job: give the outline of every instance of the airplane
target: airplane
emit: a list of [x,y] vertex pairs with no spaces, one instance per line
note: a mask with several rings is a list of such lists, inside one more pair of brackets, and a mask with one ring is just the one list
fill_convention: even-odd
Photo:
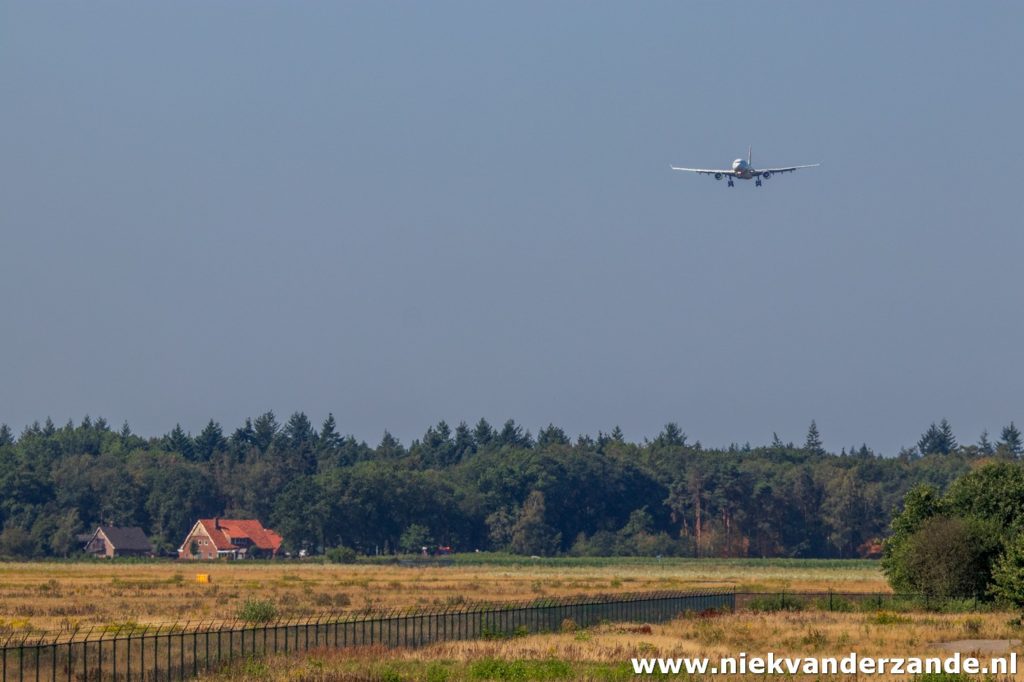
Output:
[[752,166],[752,145],[748,150],[748,159],[735,159],[730,170],[686,168],[671,166],[672,170],[693,172],[700,174],[713,175],[716,180],[721,180],[723,176],[728,177],[728,187],[734,187],[734,179],[755,179],[755,186],[762,186],[762,179],[769,179],[772,175],[788,172],[792,172],[798,169],[821,166],[819,163],[776,168],[771,168],[758,170]]

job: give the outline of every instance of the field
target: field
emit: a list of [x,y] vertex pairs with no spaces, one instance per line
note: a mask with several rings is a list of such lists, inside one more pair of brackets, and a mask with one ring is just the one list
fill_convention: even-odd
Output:
[[[861,656],[945,656],[951,653],[935,646],[942,641],[969,639],[1020,639],[1022,631],[1006,613],[962,614],[910,613],[828,613],[812,611],[795,613],[762,613],[742,612],[710,618],[693,615],[663,625],[609,624],[589,629],[503,640],[444,643],[417,650],[358,649],[346,651],[318,651],[299,656],[273,658],[267,662],[248,662],[209,678],[224,680],[255,679],[280,680],[419,680],[430,682],[465,680],[620,680],[651,679],[634,676],[628,662],[631,657],[735,656],[740,652],[761,656],[771,652],[793,656],[843,656],[854,650]],[[764,675],[724,676],[703,679],[763,679]],[[904,676],[873,676],[879,680],[908,679]],[[930,679],[955,682],[965,679],[950,676]]]
[[[873,592],[887,590],[876,562],[769,560],[528,560],[497,556],[455,557],[450,565],[406,566],[384,563],[337,565],[308,562],[248,563],[0,563],[0,632],[174,621],[219,621],[235,619],[248,599],[270,602],[280,617],[303,617],[317,613],[453,605],[479,601],[503,602],[541,597],[679,589],[734,588],[739,591],[816,591]],[[581,630],[568,621],[560,632],[471,641],[441,643],[414,650],[367,647],[339,651],[321,650],[263,660],[247,660],[205,678],[223,680],[421,680],[433,682],[464,680],[634,680],[628,661],[634,656],[734,656],[739,653],[816,656],[871,655],[946,655],[937,644],[959,639],[1024,639],[1020,619],[1009,613],[937,613],[919,610],[896,613],[861,607],[844,613],[818,610],[758,612],[746,609],[724,614],[686,614],[669,623],[607,623]],[[196,573],[210,574],[208,585],[196,582]]]
[[[272,601],[279,616],[286,618],[353,610],[448,606],[476,602],[502,602],[548,596],[619,593],[654,590],[728,588],[759,591],[837,589],[868,592],[887,589],[875,562],[712,560],[584,560],[562,559],[531,561],[506,557],[491,558],[457,557],[451,566],[404,567],[393,563],[342,565],[292,562],[236,563],[109,563],[102,562],[0,563],[0,631],[66,629],[78,626],[235,619],[246,600]],[[196,583],[198,573],[210,575],[210,584]]]

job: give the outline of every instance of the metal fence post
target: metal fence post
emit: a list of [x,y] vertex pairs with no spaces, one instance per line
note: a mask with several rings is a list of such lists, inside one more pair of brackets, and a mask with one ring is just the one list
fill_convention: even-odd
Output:
[[[127,637],[125,642],[126,652],[126,659],[125,680],[130,682],[131,678],[131,646],[132,632],[130,628],[127,633]],[[118,633],[121,629],[119,626]]]
[[[118,635],[120,631],[120,627],[118,630],[114,632],[112,639],[112,665],[113,681],[117,682],[118,670],[117,647]],[[55,671],[55,665],[56,661],[55,659],[56,645],[54,642],[54,658],[53,662]]]

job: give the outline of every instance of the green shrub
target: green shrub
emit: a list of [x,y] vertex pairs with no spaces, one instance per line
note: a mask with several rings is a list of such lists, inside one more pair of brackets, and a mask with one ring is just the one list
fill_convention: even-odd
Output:
[[328,560],[332,563],[350,564],[356,562],[357,558],[357,554],[355,550],[348,547],[342,546],[328,549],[325,554]]
[[912,585],[914,591],[942,597],[959,597],[966,595],[984,593],[991,574],[991,565],[1000,549],[998,530],[990,523],[974,519],[935,517],[925,521],[917,531],[907,539],[905,553],[900,557],[903,562],[903,569]]
[[250,598],[243,605],[239,611],[238,618],[244,621],[254,623],[266,623],[275,620],[278,614],[275,604],[269,600],[258,600]]

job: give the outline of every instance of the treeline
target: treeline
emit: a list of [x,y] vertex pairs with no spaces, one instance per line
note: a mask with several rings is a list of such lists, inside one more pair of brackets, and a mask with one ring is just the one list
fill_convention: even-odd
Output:
[[6,425],[0,428],[0,557],[72,556],[82,548],[78,536],[101,523],[142,527],[161,551],[175,550],[198,517],[255,517],[284,535],[287,549],[317,552],[344,546],[368,554],[418,550],[422,545],[447,545],[458,551],[502,549],[524,554],[851,557],[876,554],[893,512],[909,488],[922,483],[942,489],[979,459],[1017,459],[1022,452],[1021,435],[1011,423],[994,444],[985,433],[976,445],[959,446],[947,421],[931,425],[914,448],[884,458],[863,446],[827,453],[813,421],[803,444],[783,443],[777,436],[767,446],[704,447],[670,423],[655,439],[629,443],[620,430],[573,438],[552,424],[533,435],[511,419],[496,429],[482,418],[475,426],[438,423],[406,447],[387,432],[376,447],[340,433],[332,415],[317,428],[300,412],[282,425],[270,411],[227,433],[213,420],[195,437],[178,427],[160,438],[144,438],[99,419],[57,427],[50,420],[29,427],[16,437]]

